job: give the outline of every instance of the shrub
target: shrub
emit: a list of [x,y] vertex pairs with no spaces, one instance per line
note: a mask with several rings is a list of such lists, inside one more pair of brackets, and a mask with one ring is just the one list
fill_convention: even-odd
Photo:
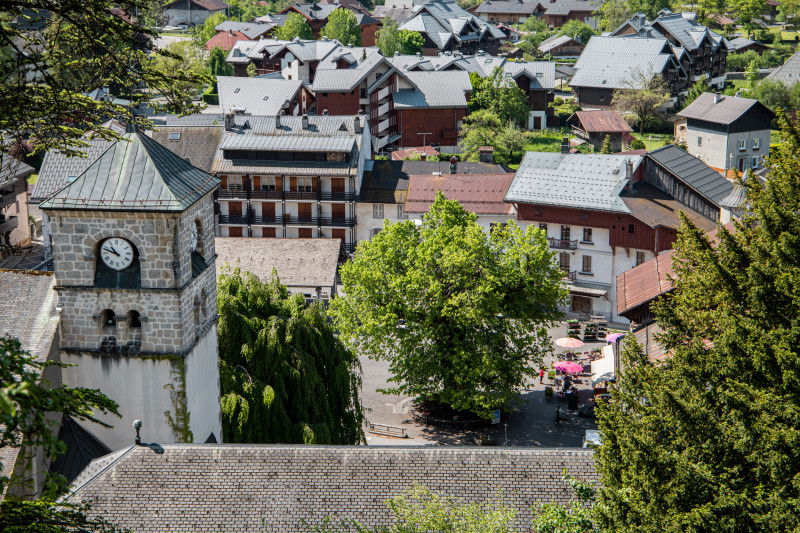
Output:
[[642,140],[638,139],[634,139],[631,143],[630,145],[632,150],[642,149],[646,149],[646,145],[645,144]]

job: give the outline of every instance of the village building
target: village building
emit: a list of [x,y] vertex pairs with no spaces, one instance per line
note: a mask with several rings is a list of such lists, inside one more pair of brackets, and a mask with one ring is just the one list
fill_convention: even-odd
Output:
[[[359,2],[343,4],[336,2],[318,2],[316,3],[295,3],[281,11],[280,14],[287,15],[293,12],[301,14],[309,24],[316,39],[320,38],[323,27],[327,24],[328,18],[333,11],[339,8],[347,9],[353,12],[361,29],[361,46],[374,46],[377,32],[382,25],[380,20],[372,17],[369,12]],[[360,43],[342,43],[348,45],[356,45]]]
[[250,272],[260,279],[270,281],[274,272],[282,284],[293,294],[303,294],[308,302],[317,301],[327,302],[336,295],[336,289],[338,281],[338,266],[347,259],[342,242],[336,239],[279,239],[271,240],[221,237],[216,239],[217,265],[218,276],[233,272],[237,267],[243,272]]
[[[608,320],[625,322],[626,318],[618,316],[614,286],[616,276],[672,247],[681,224],[678,213],[682,211],[699,227],[707,231],[714,228],[717,220],[711,204],[705,197],[692,198],[688,193],[678,197],[678,183],[687,190],[689,185],[675,177],[674,194],[659,181],[649,156],[588,154],[560,154],[527,152],[504,199],[514,204],[521,225],[536,224],[547,233],[551,248],[557,251],[559,264],[565,273],[565,286],[570,290],[570,299],[565,311],[585,316],[604,315]],[[717,173],[717,182],[704,184],[704,191],[714,188],[729,193],[734,187]]]
[[254,23],[226,20],[215,27],[217,34],[208,41],[205,45],[205,49],[209,51],[215,48],[220,48],[227,52],[231,50],[238,40],[248,41],[257,41],[262,38],[266,37],[274,31],[279,25],[275,23]]
[[739,37],[729,40],[729,52],[743,53],[749,51],[754,51],[760,55],[765,52],[772,50],[772,47],[763,44],[743,37]]
[[30,244],[32,235],[28,215],[27,177],[35,172],[34,168],[5,152],[0,155],[0,244],[9,245],[19,245],[24,246]]
[[593,111],[578,111],[568,119],[572,131],[577,137],[591,143],[597,152],[601,150],[606,138],[608,138],[613,152],[618,152],[622,151],[624,137],[633,131],[629,124],[615,110],[595,110]]
[[[295,531],[319,524],[330,517],[349,523],[355,520],[370,530],[386,525],[392,518],[385,502],[417,483],[444,497],[478,502],[493,501],[498,493],[515,495],[511,504],[518,512],[509,527],[519,531],[529,527],[539,504],[568,504],[575,496],[569,485],[560,481],[564,473],[588,483],[598,482],[593,450],[581,448],[420,446],[204,445],[175,445],[155,443],[121,448],[113,454],[95,461],[74,482],[63,503],[91,502],[91,513],[140,533],[163,532],[190,521],[192,530],[228,532],[262,531],[267,523],[272,531]],[[146,425],[141,429],[144,442],[153,442]]]
[[491,54],[497,54],[502,43],[506,37],[505,33],[484,20],[459,7],[457,3],[449,0],[432,0],[421,5],[415,6],[412,11],[412,17],[401,24],[400,29],[416,31],[422,34],[425,39],[423,50],[423,55],[435,55],[439,52],[450,51],[459,51],[463,53],[475,53],[479,51],[485,51]]
[[59,376],[65,386],[99,389],[119,404],[122,420],[111,414],[97,416],[111,426],[93,425],[85,430],[111,451],[128,444],[134,419],[147,420],[153,439],[164,443],[185,442],[219,442],[222,437],[217,349],[216,277],[214,243],[213,194],[220,181],[193,166],[142,133],[126,133],[123,139],[112,144],[76,178],[42,202],[39,207],[52,221],[53,266],[60,310],[58,334],[58,360],[67,365]]
[[214,14],[219,13],[229,16],[229,5],[221,0],[176,0],[164,6],[164,12],[167,20],[166,25],[176,25],[185,24],[191,26],[203,24],[207,18]]
[[559,59],[566,59],[579,57],[585,48],[585,44],[581,42],[580,37],[576,36],[573,37],[565,35],[551,37],[545,40],[541,43],[538,49],[541,54],[550,56]]
[[395,222],[406,220],[410,217],[404,210],[411,175],[443,176],[448,175],[466,176],[474,174],[498,174],[506,171],[501,165],[487,163],[431,160],[427,161],[378,161],[366,161],[365,169],[357,205],[358,224],[357,229],[357,241],[369,240],[382,230],[386,221]]
[[355,206],[366,160],[370,153],[370,135],[363,116],[287,116],[255,117],[229,114],[225,119],[225,129],[214,160],[214,173],[222,180],[217,196],[216,217],[219,237],[329,238],[341,240],[349,252],[354,249],[356,219]]
[[800,51],[798,51],[784,61],[785,62],[768,75],[766,79],[778,81],[789,87],[799,81],[800,81]]
[[439,191],[448,199],[457,201],[468,211],[477,215],[476,223],[488,231],[498,225],[504,225],[516,218],[514,209],[511,204],[504,202],[505,195],[514,177],[513,173],[503,173],[497,174],[471,174],[413,175],[409,177],[408,193],[405,201],[404,212],[411,217],[420,219],[428,212]]
[[689,152],[718,172],[726,173],[730,176],[734,170],[742,173],[749,169],[756,170],[763,167],[770,148],[771,123],[775,116],[773,112],[755,99],[704,93],[676,115],[675,126],[675,137],[685,142]]
[[295,116],[307,113],[309,108],[313,106],[313,97],[311,92],[305,88],[302,81],[298,79],[292,80],[279,76],[273,77],[251,77],[217,76],[217,82],[220,110],[223,115],[231,113],[260,116],[275,115],[281,114]]
[[544,14],[545,10],[541,3],[534,1],[510,0],[486,0],[474,9],[474,13],[484,19],[492,23],[522,24],[527,18],[533,16],[540,16]]

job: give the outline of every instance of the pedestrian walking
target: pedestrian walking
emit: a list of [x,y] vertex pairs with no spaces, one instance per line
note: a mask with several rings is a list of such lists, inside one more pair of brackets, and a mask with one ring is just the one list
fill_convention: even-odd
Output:
[[560,413],[560,406],[556,408],[555,424],[558,425],[559,423],[561,418]]
[[544,383],[543,382],[543,379],[545,372],[543,368],[540,368],[540,373],[539,371],[540,377],[540,384]]

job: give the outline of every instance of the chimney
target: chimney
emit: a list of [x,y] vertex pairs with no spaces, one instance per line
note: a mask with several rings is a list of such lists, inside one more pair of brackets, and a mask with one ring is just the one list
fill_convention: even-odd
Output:
[[281,122],[280,115],[276,115],[275,118],[275,129],[280,129],[281,127]]
[[627,160],[626,161],[626,178],[629,182],[629,186],[632,178],[633,169],[633,165],[632,161],[629,159]]
[[449,168],[450,174],[456,174],[457,172],[457,166],[458,160],[455,156],[450,159],[449,164],[450,162]]
[[224,119],[224,127],[225,131],[230,131],[233,129],[234,123],[234,116],[232,112],[229,112],[225,114]]
[[714,104],[716,104],[720,102],[720,95],[718,93],[714,93]]
[[301,121],[302,129],[307,130],[309,126],[308,121],[308,115],[303,113]]
[[493,163],[493,147],[489,146],[479,147],[479,161],[483,163]]
[[426,152],[421,152],[420,155],[421,161],[427,161],[428,155]]
[[362,117],[360,111],[359,114],[355,116],[354,121],[354,133],[359,134],[361,134],[363,130],[362,129]]
[[561,146],[561,154],[569,154],[570,152],[569,141],[568,137],[564,136],[562,139]]

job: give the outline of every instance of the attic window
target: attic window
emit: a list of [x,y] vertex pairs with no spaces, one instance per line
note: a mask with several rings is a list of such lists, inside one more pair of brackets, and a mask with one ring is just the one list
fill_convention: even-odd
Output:
[[543,73],[536,73],[536,77],[543,77]]
[[486,58],[485,63],[487,63],[487,64],[492,62],[492,59],[487,59]]
[[263,99],[263,101],[267,101],[269,97],[268,96],[264,96]]
[[237,88],[233,91],[235,94],[240,92],[240,88]]
[[169,140],[171,141],[175,141],[180,140],[181,134],[180,132],[170,132],[169,135]]
[[614,170],[613,168],[612,174],[617,174],[621,171],[620,170],[619,168],[615,168]]
[[73,182],[78,177],[73,175],[74,176],[68,176],[67,178],[67,182],[68,184]]

